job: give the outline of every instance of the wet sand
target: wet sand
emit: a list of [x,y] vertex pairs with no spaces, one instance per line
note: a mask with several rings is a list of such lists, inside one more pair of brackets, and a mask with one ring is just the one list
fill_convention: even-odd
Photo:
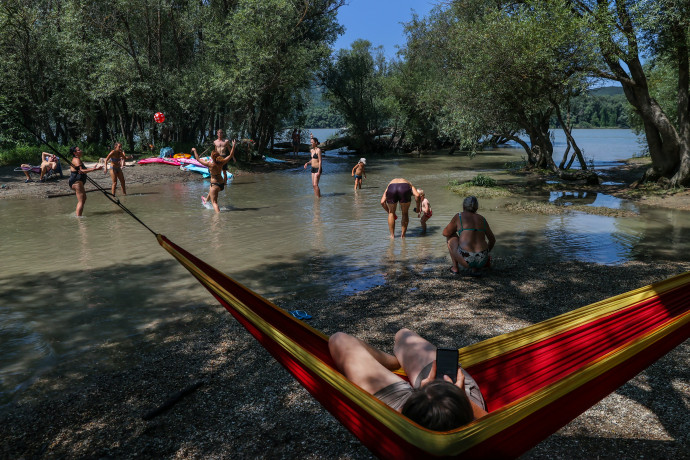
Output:
[[[210,295],[207,303],[189,305],[151,325],[141,334],[102,345],[113,359],[105,363],[94,357],[104,353],[103,349],[66,358],[0,410],[0,452],[3,458],[330,458],[349,459],[372,458],[371,454],[306,392]],[[348,297],[324,298],[317,302],[278,298],[271,299],[284,310],[304,309],[314,317],[308,323],[328,335],[342,329],[390,352],[394,332],[401,327],[410,327],[435,343],[454,343],[459,347],[533,324],[573,309],[690,270],[690,263],[659,260],[608,266],[578,262],[544,263],[545,259],[496,258],[491,273],[480,279],[451,276],[448,258],[425,260],[419,267],[433,265],[432,271],[418,269],[414,266],[392,265],[386,268],[386,284]],[[687,341],[526,454],[524,458],[688,458],[690,442],[690,345]],[[199,381],[202,385],[167,411],[147,421],[142,416],[161,405],[168,397]],[[152,171],[166,166],[146,165],[141,171]],[[268,265],[265,270],[280,270],[280,264]],[[174,177],[189,175],[180,171]]]

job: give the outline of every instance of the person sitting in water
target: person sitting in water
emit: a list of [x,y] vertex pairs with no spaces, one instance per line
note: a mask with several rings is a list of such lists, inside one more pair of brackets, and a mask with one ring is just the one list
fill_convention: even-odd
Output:
[[388,214],[388,222],[390,237],[394,239],[395,221],[397,217],[395,213],[397,209],[397,204],[399,201],[402,212],[401,229],[401,237],[405,237],[407,228],[409,221],[409,206],[413,195],[418,204],[420,196],[418,191],[408,180],[401,178],[396,178],[389,183],[381,199],[381,204],[383,208]]
[[[44,183],[46,178],[54,174],[59,174],[62,178],[62,171],[59,159],[56,155],[46,152],[42,152],[41,156],[40,173],[39,181]],[[26,182],[33,182],[29,174],[31,171],[32,166],[28,164],[22,164],[21,168],[26,177]]]
[[236,141],[233,139],[230,153],[227,157],[223,158],[217,148],[212,151],[210,161],[200,158],[196,149],[197,148],[192,148],[191,150],[195,157],[200,163],[209,168],[211,180],[208,197],[211,201],[213,207],[216,212],[220,212],[220,209],[218,205],[218,192],[225,189],[225,184],[222,167],[234,158],[234,152],[236,145]]
[[458,264],[469,270],[471,274],[479,274],[481,269],[490,267],[490,258],[489,253],[496,243],[496,239],[486,219],[477,213],[478,201],[476,197],[470,196],[463,200],[463,211],[455,215],[443,231],[443,235],[447,238],[447,243],[452,262],[451,271],[456,274],[460,272]]
[[355,179],[354,190],[361,189],[362,183],[362,177],[366,178],[365,168],[366,162],[366,158],[361,158],[357,164],[353,167],[352,171],[352,175]]
[[[436,347],[409,329],[402,329],[396,333],[393,350],[394,355],[383,352],[354,337],[342,332],[334,333],[329,340],[329,351],[337,367],[348,379],[398,412],[428,429],[438,431],[448,431],[459,427],[487,414],[485,401],[476,382],[466,371],[459,367],[455,384],[448,376],[436,377]],[[402,367],[411,383],[403,380],[393,372]]]

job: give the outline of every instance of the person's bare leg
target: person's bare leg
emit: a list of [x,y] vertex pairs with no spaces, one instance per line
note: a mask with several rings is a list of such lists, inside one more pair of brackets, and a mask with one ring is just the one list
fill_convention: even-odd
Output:
[[426,222],[427,218],[425,214],[421,219],[422,234],[426,234],[427,229]]
[[113,168],[110,169],[111,183],[111,191],[112,195],[116,195],[117,181],[117,174]]
[[412,385],[414,385],[419,374],[429,363],[435,360],[436,347],[432,344],[411,330],[403,328],[395,334],[394,353],[408,377]]
[[209,197],[211,201],[213,207],[216,213],[220,213],[220,209],[218,204],[218,200],[219,188],[216,186],[211,185],[210,188],[209,193]]
[[400,381],[400,378],[391,372],[400,368],[400,363],[396,357],[376,349],[356,338],[345,333],[339,332],[332,335],[329,340],[329,350],[338,369],[351,381],[372,395],[389,385]]
[[394,238],[395,226],[395,213],[397,209],[397,203],[386,203],[388,207],[389,211],[388,218],[388,223],[390,235],[391,238]]
[[459,265],[463,266],[464,268],[468,268],[469,266],[462,256],[460,255],[458,250],[459,242],[459,238],[455,237],[452,237],[447,239],[447,244],[452,263],[451,272],[458,273],[459,269]]
[[76,181],[72,187],[75,191],[78,201],[76,209],[76,216],[82,216],[85,203],[87,197],[84,188],[84,184],[80,181]]
[[120,181],[120,185],[122,190],[123,195],[126,195],[126,190],[124,174],[122,170],[121,170],[117,172],[117,175]]
[[402,215],[401,220],[401,237],[405,238],[409,220],[409,216],[408,212],[409,210],[410,204],[409,202],[407,203],[401,203],[401,211]]

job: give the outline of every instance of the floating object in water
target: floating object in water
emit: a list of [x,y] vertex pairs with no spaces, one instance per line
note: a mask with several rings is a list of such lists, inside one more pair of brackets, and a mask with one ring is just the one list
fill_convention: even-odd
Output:
[[146,158],[138,161],[137,163],[140,164],[159,163],[180,166],[181,164],[178,160],[174,159],[166,158],[155,157],[157,158]]

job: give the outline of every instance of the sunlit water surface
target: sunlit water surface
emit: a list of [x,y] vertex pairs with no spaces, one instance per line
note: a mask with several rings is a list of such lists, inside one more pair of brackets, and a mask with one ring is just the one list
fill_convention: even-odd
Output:
[[[462,199],[445,188],[450,180],[464,181],[483,171],[500,180],[511,179],[503,165],[521,159],[522,150],[509,148],[474,157],[438,155],[417,159],[369,159],[364,188],[354,193],[350,172],[358,158],[329,153],[325,160],[321,200],[313,197],[309,173],[304,168],[235,179],[219,197],[223,211],[218,215],[202,206],[200,197],[209,189],[207,180],[156,186],[128,184],[129,196],[122,198],[123,203],[153,229],[269,299],[301,298],[312,299],[351,294],[386,282],[387,274],[406,266],[422,274],[440,260],[448,260],[442,229],[460,208]],[[0,272],[0,404],[7,401],[43,371],[61,360],[98,347],[104,350],[100,359],[108,360],[107,342],[134,336],[174,315],[180,308],[212,301],[209,293],[158,245],[153,235],[99,194],[89,193],[84,218],[74,218],[75,197],[0,201],[2,240],[2,268]],[[507,199],[480,200],[480,212],[487,218],[497,237],[496,255],[539,255],[607,264],[658,257],[673,258],[687,252],[689,214],[678,211],[642,208],[606,195],[556,192],[532,199],[555,202],[628,209],[639,212],[639,217],[608,217],[577,213],[555,216],[511,214],[503,209]],[[425,190],[434,210],[426,237],[421,235],[418,220],[412,217],[407,239],[389,239],[385,214],[379,203],[389,179],[403,176]]]

